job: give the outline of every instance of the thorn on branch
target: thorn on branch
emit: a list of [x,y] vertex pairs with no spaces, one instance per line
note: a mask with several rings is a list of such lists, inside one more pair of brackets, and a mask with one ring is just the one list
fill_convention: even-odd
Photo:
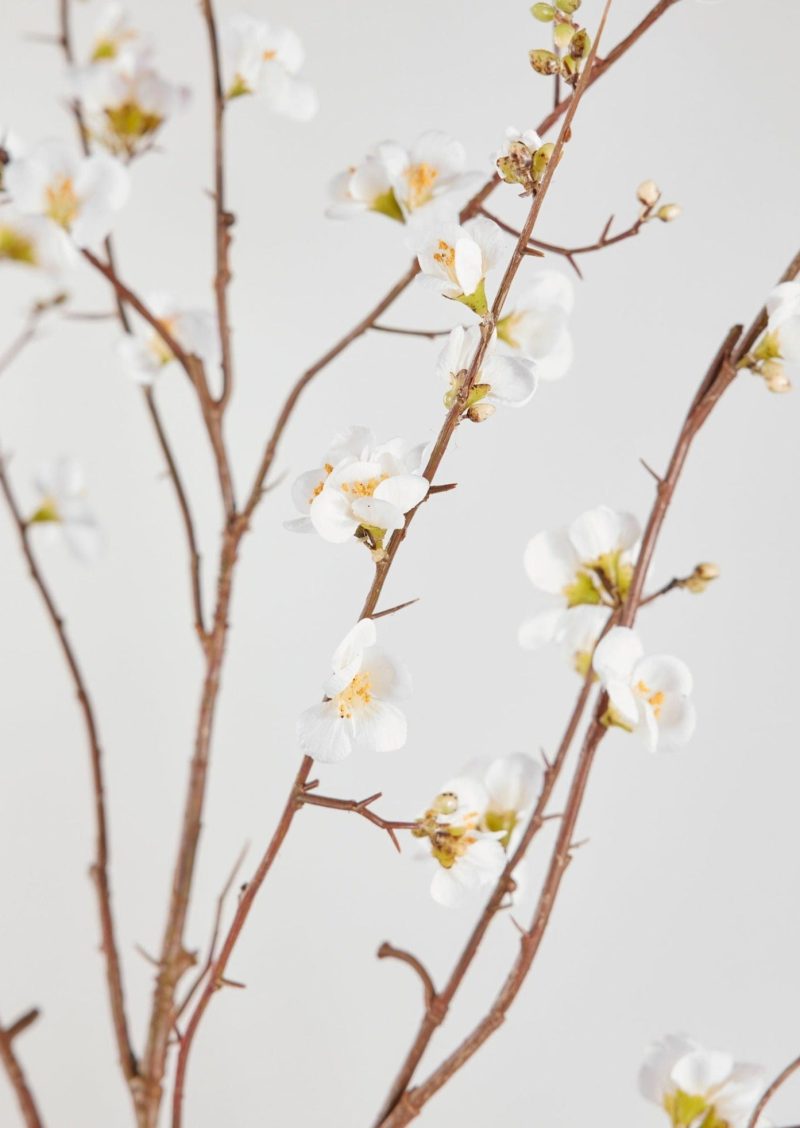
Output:
[[419,602],[419,597],[414,598],[381,611],[373,613],[371,617],[373,620],[385,617],[393,614]]
[[458,483],[452,482],[454,483],[448,483],[431,485],[427,494],[432,495],[448,492],[457,488]]
[[663,484],[663,480],[659,474],[642,458],[639,458],[640,463],[656,482],[659,485]]
[[299,806],[309,804],[336,810],[347,811],[358,814],[387,833],[397,851],[401,852],[400,844],[395,831],[403,829],[413,829],[418,824],[414,821],[387,820],[380,816],[371,809],[371,805],[383,796],[381,792],[373,794],[362,800],[346,800],[328,796],[316,794],[305,787],[296,793],[296,801]]
[[22,1015],[5,1030],[6,1037],[10,1042],[36,1021],[40,1017],[41,1011],[37,1006],[29,1010]]

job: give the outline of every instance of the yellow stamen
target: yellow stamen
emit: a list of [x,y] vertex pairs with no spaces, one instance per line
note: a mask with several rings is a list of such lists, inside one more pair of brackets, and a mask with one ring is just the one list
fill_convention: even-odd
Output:
[[439,175],[439,170],[427,163],[422,163],[411,166],[404,172],[408,187],[408,207],[412,210],[424,205],[431,199],[435,183]]
[[652,708],[657,720],[660,716],[665,700],[665,693],[662,691],[653,692],[649,686],[644,681],[640,680],[635,687],[636,692],[646,699],[648,703]]
[[371,686],[371,680],[368,673],[357,673],[346,688],[337,695],[335,699],[340,718],[347,719],[352,717],[353,709],[368,705],[372,699]]
[[54,179],[45,189],[46,213],[58,224],[67,230],[80,213],[80,202],[75,190],[71,177],[61,176]]
[[367,497],[372,497],[376,489],[382,482],[389,477],[386,473],[381,476],[361,481],[355,481],[342,483],[340,487],[343,493],[350,495],[354,498]]

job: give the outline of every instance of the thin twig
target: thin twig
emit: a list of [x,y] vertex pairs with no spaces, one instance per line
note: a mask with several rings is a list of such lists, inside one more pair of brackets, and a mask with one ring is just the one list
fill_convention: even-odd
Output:
[[416,597],[379,612],[376,612],[371,616],[373,620],[379,619],[396,613],[419,602],[420,597]]
[[759,1120],[766,1107],[775,1094],[791,1076],[800,1069],[800,1055],[783,1069],[771,1083],[762,1095],[753,1111],[747,1124],[747,1128],[757,1128]]
[[303,788],[295,795],[298,806],[311,805],[358,814],[387,833],[397,851],[401,852],[400,844],[395,832],[399,830],[412,830],[418,825],[415,821],[401,821],[384,819],[371,810],[371,805],[383,796],[378,792],[362,800],[345,800],[318,794],[316,791]]
[[371,330],[390,334],[401,335],[405,335],[430,339],[433,339],[449,335],[451,329],[435,330],[426,330],[388,326],[381,324],[375,323],[370,326]]
[[0,455],[0,488],[17,531],[20,547],[54,630],[71,676],[84,721],[88,743],[94,803],[95,831],[95,859],[90,870],[97,895],[108,992],[120,1063],[125,1077],[130,1083],[137,1077],[138,1068],[129,1033],[125,1007],[123,981],[113,916],[109,869],[109,850],[102,751],[93,705],[64,621],[58,610],[30,543],[29,528],[22,514],[9,481],[4,456]]
[[377,952],[378,959],[393,958],[409,965],[421,979],[423,987],[425,1009],[429,1010],[436,1003],[437,995],[432,978],[420,960],[411,953],[395,947],[387,942],[383,942]]
[[0,1024],[0,1058],[15,1094],[26,1128],[43,1128],[43,1121],[31,1089],[13,1046],[13,1038],[33,1022],[38,1015],[38,1010],[32,1010],[7,1029]]

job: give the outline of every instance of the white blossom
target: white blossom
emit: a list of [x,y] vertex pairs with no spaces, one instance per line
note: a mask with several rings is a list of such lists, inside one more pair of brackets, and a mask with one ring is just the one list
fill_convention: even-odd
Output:
[[0,208],[0,263],[13,264],[41,270],[46,273],[58,277],[67,272],[73,262],[70,248],[65,243],[61,232],[50,220],[42,216],[20,215],[11,205]]
[[347,219],[366,211],[374,211],[400,222],[405,222],[405,217],[395,196],[389,167],[394,145],[389,142],[375,146],[358,165],[354,165],[335,176],[331,181],[329,187],[330,202],[325,214],[330,218]]
[[[649,1047],[639,1073],[639,1090],[645,1098],[663,1108],[674,1128],[699,1128],[712,1123],[714,1128],[746,1128],[765,1086],[765,1071],[759,1066],[737,1062],[727,1053],[707,1050],[684,1034],[664,1036]],[[758,1120],[759,1128],[768,1128],[764,1118]]]
[[309,525],[324,539],[334,543],[343,543],[357,534],[366,536],[372,548],[382,548],[385,535],[404,527],[406,514],[427,496],[429,484],[421,472],[425,447],[397,439],[378,445],[367,428],[354,427],[337,435],[324,459],[322,466],[306,472],[298,478],[293,489],[293,500],[303,516],[286,524],[294,531],[309,531]]
[[513,753],[497,757],[489,757],[474,761],[466,767],[463,774],[478,781],[486,792],[486,803],[482,813],[481,829],[504,834],[501,843],[505,848],[509,848],[513,833],[532,809],[541,791],[544,779],[544,771],[539,761],[524,753]]
[[76,557],[86,563],[91,563],[97,558],[100,548],[100,535],[98,527],[86,500],[83,472],[76,461],[68,457],[61,457],[41,466],[35,478],[35,485],[40,498],[39,504],[28,520],[29,526],[40,529],[49,540],[61,538]]
[[[492,405],[521,406],[530,401],[536,389],[536,374],[534,362],[522,358],[502,356],[497,353],[493,336],[485,353],[470,396],[470,403],[486,402]],[[451,332],[436,362],[436,374],[448,388],[445,397],[445,405],[449,407],[454,403],[465,372],[469,370],[475,356],[481,338],[479,326],[473,326],[468,329],[457,325]]]
[[123,165],[113,157],[106,155],[79,157],[60,141],[44,141],[8,165],[5,174],[7,191],[16,208],[23,214],[45,216],[60,230],[65,241],[65,254],[69,254],[70,240],[80,247],[94,246],[110,233],[116,214],[126,202],[129,190],[129,176]]
[[225,66],[226,98],[231,99],[252,94],[258,94],[275,113],[297,120],[306,121],[314,117],[318,109],[317,95],[313,87],[298,76],[303,66],[305,54],[301,41],[295,32],[287,28],[273,26],[246,13],[238,13],[226,22],[223,32]]
[[536,361],[537,377],[547,381],[554,381],[562,378],[571,365],[573,357],[573,345],[567,326],[574,302],[574,288],[565,276],[556,272],[542,272],[517,294],[512,303],[514,309],[499,320],[497,327],[498,338],[513,349]]
[[362,619],[347,635],[331,658],[332,672],[324,687],[325,701],[302,712],[297,722],[297,733],[300,746],[306,754],[321,762],[339,762],[354,752],[389,752],[402,748],[406,741],[406,717],[396,703],[411,693],[410,677],[405,667],[376,647],[376,628],[373,619]]
[[608,609],[627,594],[639,545],[640,527],[634,515],[599,506],[582,514],[567,528],[540,532],[529,541],[524,554],[524,565],[529,578],[537,589],[559,598],[559,602],[525,621],[519,629],[519,642],[524,648],[535,649],[553,640],[561,644],[578,671],[585,675],[589,667],[592,650],[606,622]]
[[534,156],[542,145],[542,140],[536,131],[528,130],[521,132],[514,127],[508,127],[500,150],[493,155],[493,163],[502,180],[508,183],[517,184],[523,188],[523,195],[530,195],[536,184],[533,166]]
[[136,46],[121,46],[111,55],[73,72],[71,85],[73,93],[84,109],[91,136],[111,152],[128,160],[151,146],[155,137],[167,119],[186,107],[189,99],[189,89],[170,82],[159,73],[154,64],[151,52]]
[[91,57],[91,62],[100,62],[117,57],[122,49],[141,44],[142,40],[139,31],[131,22],[126,8],[123,4],[113,1],[105,4],[94,27]]
[[504,236],[497,224],[484,217],[478,217],[461,226],[451,222],[434,222],[424,226],[415,226],[415,248],[421,272],[417,279],[448,298],[462,302],[481,316],[487,312],[485,285],[486,276],[498,262]]
[[[145,304],[160,324],[188,354],[198,356],[209,368],[219,360],[218,324],[215,314],[206,310],[184,306],[171,295],[164,293],[156,293],[145,296]],[[119,354],[129,375],[139,384],[150,385],[159,374],[163,374],[177,366],[177,362],[170,348],[158,332],[148,324],[145,329],[123,337],[118,346]]]
[[666,750],[687,744],[695,727],[695,711],[691,701],[692,677],[688,667],[679,659],[664,655],[645,656],[641,641],[632,629],[625,627],[613,627],[598,644],[594,653],[593,666],[609,698],[609,722],[641,735],[649,751]]

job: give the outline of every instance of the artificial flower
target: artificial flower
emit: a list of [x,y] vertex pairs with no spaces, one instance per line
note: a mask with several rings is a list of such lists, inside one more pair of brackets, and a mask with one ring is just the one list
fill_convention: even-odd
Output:
[[538,798],[542,788],[544,777],[542,765],[532,757],[523,753],[513,753],[504,756],[480,759],[467,766],[463,774],[478,781],[486,792],[486,803],[483,809],[480,827],[485,831],[502,833],[501,845],[508,850],[514,831],[529,812]]
[[496,881],[505,867],[506,855],[501,840],[504,836],[503,831],[493,832],[480,828],[490,799],[482,783],[470,776],[462,776],[448,782],[426,812],[417,821],[413,836],[429,840],[432,857],[438,863],[431,882],[431,896],[440,904],[450,907],[461,905],[470,893]]
[[[212,366],[219,358],[219,341],[216,315],[206,310],[186,307],[169,294],[156,293],[146,297],[145,304],[161,325],[188,354],[198,356],[207,366]],[[125,336],[117,348],[129,374],[138,384],[151,385],[156,377],[177,364],[173,352],[158,332],[148,325],[146,330]]]
[[437,200],[463,188],[472,181],[472,176],[465,173],[466,153],[463,145],[445,133],[438,131],[428,131],[420,136],[408,151],[399,145],[384,145],[384,155],[397,201],[404,214],[408,217]]
[[389,168],[394,147],[392,142],[376,145],[358,165],[352,166],[334,177],[330,183],[329,190],[331,202],[326,210],[326,215],[331,218],[350,218],[366,211],[373,211],[400,222],[405,222],[405,218],[395,195]]
[[186,106],[189,98],[189,89],[169,82],[156,70],[150,52],[129,46],[121,46],[114,54],[73,72],[72,87],[77,99],[85,110],[89,132],[93,138],[111,152],[128,160],[148,149],[167,119]]
[[273,26],[246,13],[239,13],[228,20],[224,28],[223,39],[226,64],[226,97],[230,99],[253,94],[259,94],[274,112],[296,120],[307,121],[314,117],[318,109],[317,94],[310,84],[298,77],[305,59],[305,53],[299,37],[290,29]]
[[339,762],[354,752],[389,752],[402,748],[406,741],[406,717],[396,703],[410,693],[410,678],[405,667],[376,647],[376,628],[373,619],[362,619],[347,635],[332,657],[332,674],[324,685],[325,701],[302,712],[297,722],[297,734],[300,745],[306,754],[321,762]]
[[417,256],[421,271],[419,281],[430,286],[447,298],[461,302],[482,317],[488,310],[485,289],[485,280],[488,273],[498,260],[503,236],[498,225],[485,217],[477,217],[463,226],[448,222],[439,222],[415,229]]
[[75,556],[85,563],[89,563],[96,559],[100,548],[100,536],[97,524],[86,501],[84,477],[80,466],[71,458],[61,457],[40,467],[35,479],[35,485],[40,497],[39,504],[27,521],[27,525],[42,529],[51,540],[60,536]]
[[641,641],[632,629],[625,627],[613,627],[598,644],[594,652],[593,667],[608,695],[609,705],[606,722],[641,734],[649,751],[666,750],[687,744],[695,728],[695,711],[691,701],[692,677],[688,667],[679,659],[664,655],[645,656]]
[[75,156],[68,146],[58,141],[47,141],[39,144],[22,157],[12,160],[5,170],[7,193],[20,213],[45,216],[61,230],[66,243],[84,247],[95,245],[109,234],[117,213],[126,202],[129,190],[129,176],[124,166],[116,159],[108,155]]
[[536,371],[539,378],[548,381],[558,380],[567,372],[573,360],[573,347],[567,325],[574,301],[573,286],[565,276],[556,272],[542,272],[515,296],[512,311],[501,318],[497,325],[497,337],[512,349],[536,361]]
[[[683,1035],[669,1035],[653,1043],[649,1048],[639,1073],[639,1090],[645,1098],[663,1108],[669,1117],[672,1128],[746,1128],[765,1086],[765,1071],[759,1066],[737,1062],[727,1053],[706,1050],[693,1040]],[[759,1119],[759,1128],[766,1128],[766,1121]]]
[[[497,339],[493,336],[484,354],[480,369],[477,373],[466,406],[467,410],[480,407],[484,401],[489,405],[521,406],[530,401],[536,389],[535,363],[522,358],[498,355],[495,346]],[[465,372],[469,371],[477,351],[481,338],[479,326],[473,326],[468,329],[457,325],[451,332],[436,362],[436,375],[446,384],[445,405],[449,408],[455,403]]]
[[508,127],[505,132],[504,142],[499,152],[495,154],[493,162],[502,180],[508,183],[517,184],[523,188],[523,195],[528,195],[533,191],[540,176],[536,174],[543,172],[546,161],[541,162],[543,166],[540,171],[535,164],[536,156],[542,147],[542,140],[533,129],[522,132],[513,127]]
[[404,527],[406,514],[427,496],[429,482],[421,472],[425,447],[397,439],[377,446],[371,433],[366,428],[351,428],[336,437],[323,461],[323,465],[300,476],[293,490],[293,499],[303,518],[290,522],[288,527],[294,531],[308,531],[309,523],[324,539],[334,543],[343,543],[356,534],[373,548],[381,549],[386,534]]

